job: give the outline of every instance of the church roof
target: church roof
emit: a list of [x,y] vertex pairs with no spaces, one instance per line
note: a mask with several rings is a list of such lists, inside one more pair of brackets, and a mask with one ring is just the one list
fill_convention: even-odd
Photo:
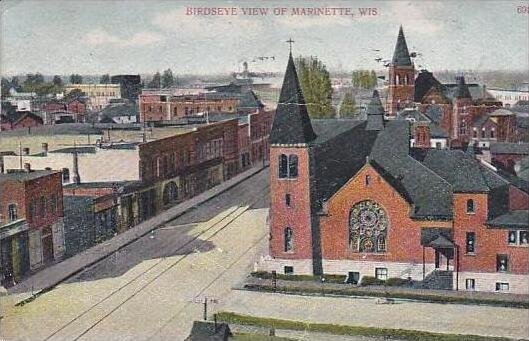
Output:
[[418,75],[415,81],[414,96],[414,102],[421,102],[423,98],[432,87],[434,87],[440,90],[440,93],[444,95],[443,85],[434,77],[433,73],[425,70],[422,70]]
[[452,185],[454,192],[473,193],[484,193],[489,192],[489,187],[485,180],[477,160],[473,156],[460,150],[441,150],[434,149],[429,150],[424,160],[424,164],[433,171],[445,180]]
[[372,98],[367,108],[367,123],[366,130],[380,130],[384,129],[384,110],[377,90],[374,90]]
[[287,67],[277,107],[272,129],[270,135],[270,144],[305,144],[313,141],[316,137],[312,127],[301,88],[292,56],[290,52]]
[[412,63],[408,49],[403,31],[402,27],[401,25],[399,32],[397,40],[392,61],[392,64],[398,66],[412,66]]

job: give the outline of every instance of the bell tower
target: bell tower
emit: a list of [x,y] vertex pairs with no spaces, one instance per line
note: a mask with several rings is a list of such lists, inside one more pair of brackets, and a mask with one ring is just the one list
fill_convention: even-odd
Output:
[[270,254],[276,261],[276,269],[277,273],[294,274],[314,274],[321,266],[314,261],[314,248],[318,246],[319,241],[315,241],[313,237],[311,209],[311,169],[310,165],[311,155],[311,146],[316,136],[309,117],[293,59],[290,53],[273,124],[269,139],[270,143],[270,190],[271,194],[270,209],[270,238],[269,242]]
[[397,112],[401,110],[409,103],[413,102],[414,96],[415,71],[413,62],[411,60],[402,26],[400,26],[399,32],[392,61],[389,67],[389,89],[387,105],[387,111],[389,116],[396,116]]

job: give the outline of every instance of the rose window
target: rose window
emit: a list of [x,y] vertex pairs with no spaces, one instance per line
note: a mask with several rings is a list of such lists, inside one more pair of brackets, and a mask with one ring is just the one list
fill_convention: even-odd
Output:
[[386,241],[388,226],[388,221],[386,213],[381,206],[372,201],[363,201],[354,205],[350,211],[349,230],[349,245],[352,250],[356,252],[370,252],[377,253],[386,252]]

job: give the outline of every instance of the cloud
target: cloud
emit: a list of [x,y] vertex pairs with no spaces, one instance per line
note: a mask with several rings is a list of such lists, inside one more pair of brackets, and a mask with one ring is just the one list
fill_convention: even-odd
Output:
[[186,15],[186,8],[179,8],[179,9],[157,14],[152,20],[151,24],[162,30],[187,35],[194,38],[199,37],[214,37],[220,35],[226,38],[244,36],[247,34],[257,34],[265,27],[263,21],[266,17],[262,18],[256,17],[244,16],[240,8],[238,8],[237,15],[208,16],[202,15]]
[[403,25],[404,29],[410,31],[418,32],[422,34],[436,34],[442,31],[443,29],[444,22],[449,20],[448,18],[444,18],[441,13],[444,8],[442,3],[438,2],[423,1],[419,3],[407,1],[395,1],[390,3],[388,10],[388,17],[391,18],[398,23]]
[[105,45],[121,47],[133,47],[144,46],[154,44],[159,42],[163,40],[163,38],[160,34],[152,32],[140,32],[136,33],[129,38],[118,37],[100,29],[96,29],[89,32],[85,35],[86,42],[90,45],[98,46],[99,45]]

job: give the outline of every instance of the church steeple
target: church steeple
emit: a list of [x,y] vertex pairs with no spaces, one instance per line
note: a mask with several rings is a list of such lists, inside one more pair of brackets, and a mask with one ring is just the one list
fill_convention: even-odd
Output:
[[392,61],[392,64],[399,66],[412,66],[412,63],[408,49],[402,26],[400,27],[397,40]]
[[289,53],[289,58],[280,95],[273,125],[270,135],[270,144],[285,144],[289,145],[300,144],[306,144],[315,139],[316,135],[313,130],[307,110],[306,105],[299,82],[293,58],[291,53]]
[[367,121],[366,130],[372,130],[376,131],[384,129],[384,110],[377,90],[374,90],[372,98],[367,108]]

